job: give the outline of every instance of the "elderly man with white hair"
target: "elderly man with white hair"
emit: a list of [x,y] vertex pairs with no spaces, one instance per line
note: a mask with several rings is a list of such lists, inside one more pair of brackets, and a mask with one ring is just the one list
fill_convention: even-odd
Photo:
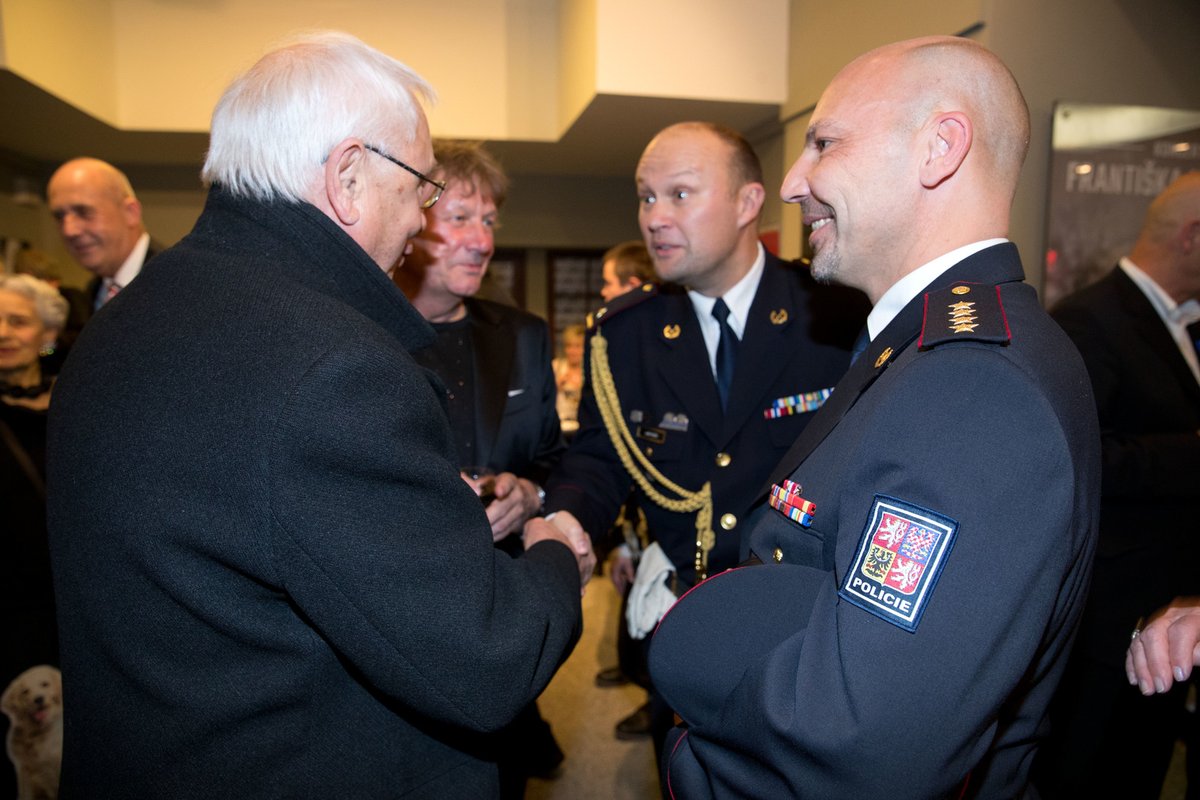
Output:
[[420,99],[430,88],[406,66],[344,34],[305,35],[268,53],[227,89],[213,114],[211,148],[202,174],[211,191],[197,226],[86,328],[58,384],[49,441],[50,537],[61,619],[66,703],[63,797],[487,797],[497,790],[486,734],[501,728],[540,693],[579,636],[581,584],[595,564],[586,536],[536,518],[525,527],[526,552],[517,560],[493,550],[489,524],[478,500],[461,478],[435,381],[409,355],[434,335],[389,278],[443,187],[427,176],[435,165]]

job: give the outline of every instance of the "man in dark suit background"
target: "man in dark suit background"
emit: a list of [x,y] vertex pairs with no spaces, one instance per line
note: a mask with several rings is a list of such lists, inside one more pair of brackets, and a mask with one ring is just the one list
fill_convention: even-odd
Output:
[[[513,307],[475,297],[494,251],[494,229],[507,192],[507,179],[497,162],[478,145],[441,140],[434,144],[437,178],[447,183],[440,201],[425,211],[426,225],[406,260],[394,273],[395,282],[436,332],[436,342],[414,354],[417,362],[437,373],[446,388],[446,405],[464,478],[484,500],[496,545],[514,556],[522,550],[518,533],[527,520],[540,512],[544,494],[542,487],[564,448],[556,404],[557,397],[548,327],[542,319]],[[530,703],[510,727],[497,736],[502,798],[523,798],[526,775],[550,775],[564,757],[535,703]]]
[[552,352],[547,324],[540,318],[511,306],[472,297],[479,289],[494,251],[494,232],[507,191],[507,179],[497,162],[478,145],[449,141],[434,142],[437,176],[448,184],[438,204],[426,210],[426,228],[413,242],[413,251],[393,275],[397,284],[438,335],[435,344],[414,354],[418,362],[436,372],[446,385],[448,409],[464,474],[473,467],[493,471],[482,479],[463,474],[478,492],[495,496],[486,507],[495,538],[505,549],[520,551],[519,541],[510,536],[542,508],[542,487],[564,449],[556,407],[557,391],[551,364]]
[[[632,488],[645,517],[652,544],[641,557],[631,599],[630,625],[640,639],[650,633],[662,610],[706,573],[712,575],[737,564],[740,527],[768,474],[847,368],[850,346],[863,317],[852,312],[861,295],[815,286],[808,273],[769,254],[758,240],[758,223],[764,197],[760,162],[749,144],[737,132],[712,123],[688,122],[665,128],[648,144],[636,168],[640,226],[658,277],[672,285],[643,284],[594,313],[587,351],[580,428],[548,486],[547,510],[576,519],[594,537],[606,535]],[[657,749],[671,724],[671,712],[651,688],[651,725]],[[620,427],[626,427],[632,444],[627,446]],[[621,414],[607,413],[618,402]]]
[[[1200,320],[1200,173],[1192,172],[1178,178],[1152,202],[1134,247],[1105,278],[1063,300],[1052,313],[1082,353],[1095,393],[1102,435],[1103,481],[1100,538],[1092,587],[1070,668],[1058,693],[1052,715],[1053,735],[1038,764],[1043,793],[1051,797],[1074,797],[1100,793],[1131,798],[1157,798],[1183,721],[1187,683],[1162,696],[1142,697],[1128,683],[1124,667],[1126,649],[1137,622],[1179,595],[1200,595],[1200,576],[1190,563],[1200,497],[1200,372],[1195,341]],[[1200,742],[1189,730],[1189,762]],[[1189,782],[1200,781],[1200,771],[1189,768]]]
[[47,190],[49,206],[65,245],[75,260],[94,275],[87,288],[90,305],[86,310],[89,316],[139,275],[144,265],[156,252],[143,223],[141,206],[127,177],[114,166],[97,158],[75,158],[61,165],[51,177]]
[[586,536],[538,518],[527,522],[520,558],[496,551],[479,498],[462,482],[437,383],[409,354],[433,341],[433,332],[389,277],[444,187],[426,174],[436,166],[420,101],[431,89],[405,65],[347,35],[329,32],[304,35],[275,48],[231,84],[216,106],[203,178],[211,190],[196,226],[87,325],[55,388],[48,449],[49,526],[62,649],[65,715],[63,797],[233,797],[476,798],[496,795],[499,782],[482,738],[506,725],[541,692],[580,634],[580,584],[595,568]]

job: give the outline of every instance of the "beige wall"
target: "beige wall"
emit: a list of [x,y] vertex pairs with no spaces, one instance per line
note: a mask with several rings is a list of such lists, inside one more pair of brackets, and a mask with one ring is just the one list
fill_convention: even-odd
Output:
[[786,97],[787,0],[611,0],[599,0],[597,23],[597,91],[603,93],[686,98],[723,99],[751,102],[780,103]]
[[[0,4],[0,32],[3,36],[1,65],[99,118],[110,121],[118,117],[117,83],[113,80],[116,70],[115,32],[110,0],[93,0],[87,3],[76,0],[3,0]],[[78,54],[65,58],[64,54]]]
[[[959,33],[977,21],[983,26],[972,36],[1002,56],[1024,90],[1031,114],[1031,148],[1018,188],[1010,234],[1022,253],[1029,283],[1041,288],[1051,118],[1054,101],[1122,103],[1200,109],[1200,72],[1194,64],[1200,33],[1200,5],[1193,0],[955,0],[938,4],[896,4],[886,0],[863,0],[834,7],[814,0],[792,0],[790,90],[785,108],[784,163],[790,166],[800,151],[812,106],[830,77],[854,56],[881,44],[918,35]],[[803,235],[798,209],[788,207],[783,214],[782,247],[788,255],[799,255]]]

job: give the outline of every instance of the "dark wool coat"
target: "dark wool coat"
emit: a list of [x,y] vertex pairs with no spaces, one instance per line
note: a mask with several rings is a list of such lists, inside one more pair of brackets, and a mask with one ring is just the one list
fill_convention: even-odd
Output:
[[495,767],[478,757],[479,733],[499,729],[540,692],[573,645],[580,630],[579,579],[573,556],[560,543],[541,543],[516,560],[494,549],[480,502],[459,477],[446,420],[429,374],[408,353],[431,340],[432,332],[386,276],[348,236],[312,205],[240,201],[215,188],[194,231],[112,301],[86,328],[56,388],[50,423],[49,526],[63,643],[65,722],[63,797],[280,798],[482,797],[495,792]]

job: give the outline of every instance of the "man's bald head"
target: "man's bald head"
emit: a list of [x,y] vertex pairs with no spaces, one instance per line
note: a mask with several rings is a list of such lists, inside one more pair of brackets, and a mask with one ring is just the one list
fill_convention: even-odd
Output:
[[1015,79],[1005,64],[993,53],[978,43],[961,37],[935,36],[908,40],[884,46],[859,57],[842,71],[849,76],[868,71],[878,91],[890,93],[905,110],[905,122],[915,129],[940,112],[959,110],[967,114],[973,125],[973,148],[989,162],[995,177],[1013,192],[1028,150],[1030,135],[1029,114],[1027,104]]
[[1176,178],[1150,205],[1137,240],[1130,254],[1130,260],[1148,274],[1177,302],[1200,298],[1200,171],[1193,171]]
[[145,230],[142,220],[141,207],[126,176],[111,164],[94,158],[77,158],[62,164],[51,177],[47,191],[50,208],[66,247],[81,266],[102,277],[112,277],[125,261]]
[[781,194],[786,202],[801,203],[806,224],[812,226],[813,272],[820,280],[835,280],[863,290],[874,301],[906,274],[931,260],[966,244],[1006,236],[1011,205],[1030,136],[1027,106],[1011,73],[995,55],[973,41],[952,37],[930,37],[889,44],[862,55],[840,71],[823,93],[812,114],[804,150],[784,181]]

